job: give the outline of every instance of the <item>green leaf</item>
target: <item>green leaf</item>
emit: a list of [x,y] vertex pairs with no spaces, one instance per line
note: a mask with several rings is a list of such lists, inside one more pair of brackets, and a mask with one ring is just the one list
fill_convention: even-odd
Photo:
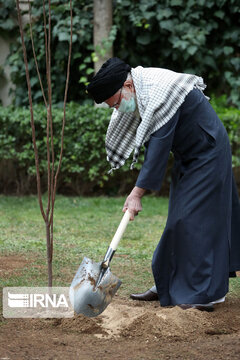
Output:
[[87,75],[89,75],[93,73],[94,73],[94,69],[90,68],[89,67],[86,71]]
[[225,55],[229,55],[233,53],[234,49],[232,47],[228,46],[224,46],[223,49]]
[[169,20],[164,20],[160,22],[160,26],[161,28],[169,31],[173,30],[174,26],[174,25],[173,21]]
[[240,69],[240,58],[238,57],[234,57],[236,58],[232,58],[230,61],[231,64],[235,67],[236,71],[239,71]]
[[[72,41],[73,43],[77,41],[78,39],[77,35],[75,34],[73,34],[72,37]],[[69,42],[70,40],[70,33],[69,35]]]
[[197,46],[192,45],[188,47],[187,46],[187,51],[190,55],[194,55],[197,51],[198,50]]
[[151,11],[145,11],[144,14],[144,18],[148,20],[149,20],[154,17],[155,17],[156,13],[155,15],[155,12]]
[[83,63],[79,66],[79,69],[80,71],[86,69],[87,65]]
[[214,11],[214,16],[219,18],[222,19],[224,18],[225,14],[223,11],[219,10],[215,12]]
[[1,28],[8,31],[14,29],[15,25],[16,26],[14,21],[12,20],[14,19],[9,18],[8,19],[4,19],[4,21],[1,21],[0,24],[0,28]]
[[183,50],[187,49],[188,45],[189,45],[188,41],[180,40],[174,40],[173,43],[173,48],[180,48],[178,49]]
[[182,6],[183,4],[182,0],[171,0],[170,4],[171,2],[171,6],[174,6],[172,7],[177,6]]
[[91,63],[92,61],[91,57],[89,56],[88,56],[84,59],[84,63]]
[[85,83],[87,80],[88,79],[84,76],[82,76],[79,81],[81,83]]
[[169,18],[173,13],[174,12],[170,9],[172,8],[167,8],[162,10],[161,11],[161,16],[164,18]]
[[58,34],[58,37],[59,41],[69,41],[70,37],[69,33],[61,32]]
[[92,53],[92,60],[93,62],[97,62],[99,59],[99,57],[94,53]]

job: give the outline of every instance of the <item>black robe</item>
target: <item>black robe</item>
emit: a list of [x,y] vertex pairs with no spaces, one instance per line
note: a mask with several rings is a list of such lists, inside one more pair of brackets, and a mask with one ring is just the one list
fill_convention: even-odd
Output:
[[240,270],[240,204],[232,173],[231,150],[227,133],[222,123],[201,91],[194,89],[187,96],[184,102],[170,121],[151,136],[150,140],[146,144],[145,159],[135,186],[146,189],[155,190],[160,190],[170,151],[174,154],[175,161],[172,171],[168,216],[166,226],[159,243],[153,255],[152,268],[161,306],[184,304],[203,304],[220,299],[228,293],[229,271]]

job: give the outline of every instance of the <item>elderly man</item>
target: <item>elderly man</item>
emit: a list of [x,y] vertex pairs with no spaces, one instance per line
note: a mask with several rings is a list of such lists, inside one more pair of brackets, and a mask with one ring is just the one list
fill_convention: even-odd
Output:
[[159,68],[144,68],[140,66],[133,68],[118,58],[110,58],[93,78],[87,89],[97,103],[104,102],[114,109],[106,136],[106,144],[107,158],[113,170],[120,168],[133,151],[132,167],[136,162],[141,148],[145,144],[145,158],[135,186],[125,201],[123,211],[130,210],[131,220],[142,210],[141,199],[146,190],[160,190],[170,151],[173,153],[175,160],[172,172],[168,217],[165,229],[153,256],[152,265],[155,287],[141,294],[131,294],[132,298],[138,300],[155,300],[159,299],[161,306],[178,305],[185,309],[191,307],[212,312],[214,303],[223,302],[228,291],[229,273],[240,269],[240,206],[237,192],[232,173],[231,152],[227,132],[203,93],[205,86],[202,78],[189,74],[182,74]]

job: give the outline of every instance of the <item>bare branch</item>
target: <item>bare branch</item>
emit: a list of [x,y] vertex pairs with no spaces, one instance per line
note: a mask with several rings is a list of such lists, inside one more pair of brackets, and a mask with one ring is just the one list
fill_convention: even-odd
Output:
[[54,206],[56,191],[57,180],[61,165],[63,153],[64,130],[65,127],[66,109],[67,96],[69,84],[70,70],[71,57],[72,47],[72,43],[73,23],[72,2],[72,0],[70,0],[70,9],[71,25],[70,30],[71,28],[70,34],[69,51],[67,69],[67,74],[66,81],[64,98],[63,115],[63,119],[61,137],[61,148],[59,161],[58,166],[55,177],[54,188],[53,204],[52,206],[51,219],[52,221]]
[[48,5],[49,15],[48,13],[49,18],[48,25],[49,25],[48,32],[48,71],[49,69],[48,77],[48,81],[49,87],[48,85],[49,100],[49,104],[51,107],[51,97],[52,93],[51,82],[51,0],[48,0]]
[[35,47],[33,37],[32,26],[32,22],[31,7],[30,0],[28,0],[29,13],[30,21],[29,26],[30,24],[30,34],[32,45],[33,54],[36,68],[40,85],[44,101],[46,107],[47,107],[47,103],[44,91],[40,74],[38,64],[36,55],[35,51]]
[[35,157],[35,161],[37,180],[38,200],[39,200],[40,210],[42,214],[44,220],[46,221],[46,216],[43,207],[41,193],[41,185],[39,169],[38,148],[37,150],[35,131],[34,117],[33,110],[32,98],[30,80],[28,65],[27,55],[25,43],[24,39],[24,35],[22,23],[21,13],[19,4],[19,0],[16,0],[17,11],[18,15],[18,20],[21,38],[23,51],[24,60],[26,73],[26,77],[28,90],[28,94],[30,107],[31,122],[32,134],[32,138],[34,149]]
[[45,4],[45,0],[43,0],[43,12],[44,26],[45,42],[46,59],[46,77],[48,80],[48,47],[47,43],[48,43],[47,39],[47,35],[46,20],[46,15]]

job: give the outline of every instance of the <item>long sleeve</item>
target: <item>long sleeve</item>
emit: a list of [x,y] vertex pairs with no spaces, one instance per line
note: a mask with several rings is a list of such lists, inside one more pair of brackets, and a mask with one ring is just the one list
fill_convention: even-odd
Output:
[[169,156],[171,150],[176,126],[179,118],[180,111],[179,109],[170,121],[154,133],[151,136],[149,141],[145,145],[145,151],[144,162],[138,177],[136,184],[136,186],[149,190],[160,190],[165,172]]

